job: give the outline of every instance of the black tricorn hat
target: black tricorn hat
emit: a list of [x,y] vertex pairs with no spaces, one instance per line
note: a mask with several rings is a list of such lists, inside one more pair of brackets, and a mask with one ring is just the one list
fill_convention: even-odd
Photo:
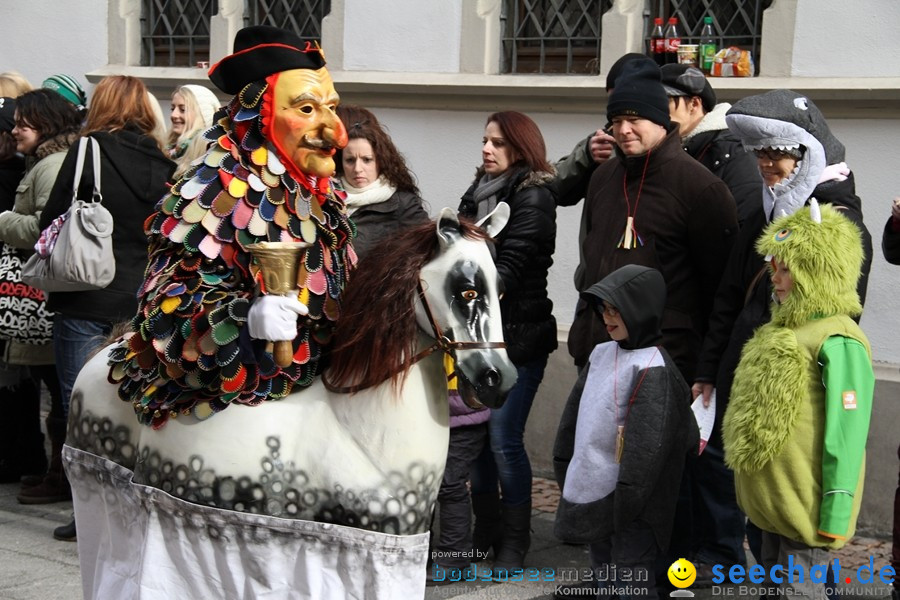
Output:
[[224,92],[230,94],[237,94],[249,83],[263,79],[274,73],[295,69],[309,69],[316,70],[326,65],[318,43],[305,41],[292,32],[271,26],[258,25],[244,28],[237,32],[234,42],[233,53],[227,56],[211,67],[208,74],[211,81]]

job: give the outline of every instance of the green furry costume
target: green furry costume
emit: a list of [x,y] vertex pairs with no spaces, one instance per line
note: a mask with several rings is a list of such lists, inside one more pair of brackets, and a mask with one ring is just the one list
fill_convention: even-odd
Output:
[[758,329],[743,349],[723,427],[726,462],[734,471],[738,503],[751,520],[763,529],[814,547],[840,548],[854,533],[863,488],[865,449],[871,411],[874,382],[868,340],[852,318],[862,312],[856,290],[863,255],[859,230],[833,207],[821,206],[821,224],[810,217],[819,207],[808,207],[768,225],[756,245],[760,253],[777,258],[789,268],[794,284],[786,300],[773,306],[771,321]]

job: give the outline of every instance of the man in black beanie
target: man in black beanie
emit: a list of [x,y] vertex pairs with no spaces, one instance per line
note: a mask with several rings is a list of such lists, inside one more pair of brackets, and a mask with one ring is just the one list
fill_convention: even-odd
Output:
[[[607,161],[613,154],[614,140],[607,129],[601,128],[590,134],[576,145],[570,154],[562,158],[554,165],[557,171],[554,187],[557,193],[557,206],[573,206],[584,198],[591,175],[597,166]],[[616,80],[621,74],[626,64],[633,61],[644,61],[655,64],[649,57],[638,53],[629,53],[620,57],[611,67],[606,76],[606,94],[612,93]]]
[[[666,301],[662,324],[662,348],[674,360],[686,382],[691,382],[711,307],[738,226],[734,201],[726,185],[683,151],[677,125],[670,122],[667,96],[661,82],[659,68],[651,61],[633,60],[625,65],[607,104],[607,115],[616,144],[615,156],[597,168],[592,175],[585,200],[583,219],[587,231],[581,246],[582,261],[576,277],[576,287],[581,293],[626,263],[658,268],[666,283]],[[584,367],[595,345],[610,340],[601,316],[585,303],[579,303],[569,336],[569,350],[579,368]],[[647,552],[662,556],[668,549],[668,540],[659,537]]]

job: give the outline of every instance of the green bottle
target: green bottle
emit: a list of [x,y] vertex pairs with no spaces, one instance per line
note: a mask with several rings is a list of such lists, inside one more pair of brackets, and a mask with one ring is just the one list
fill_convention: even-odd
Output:
[[706,16],[704,19],[704,24],[700,34],[699,47],[699,61],[701,70],[708,75],[711,71],[717,49],[712,22],[712,16]]

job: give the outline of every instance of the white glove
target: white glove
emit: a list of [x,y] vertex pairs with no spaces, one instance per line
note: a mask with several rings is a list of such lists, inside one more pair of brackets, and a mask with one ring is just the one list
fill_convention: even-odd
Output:
[[296,293],[287,296],[275,295],[262,295],[254,300],[249,310],[247,322],[251,338],[273,341],[293,340],[297,335],[297,316],[309,314],[307,306],[300,302]]

